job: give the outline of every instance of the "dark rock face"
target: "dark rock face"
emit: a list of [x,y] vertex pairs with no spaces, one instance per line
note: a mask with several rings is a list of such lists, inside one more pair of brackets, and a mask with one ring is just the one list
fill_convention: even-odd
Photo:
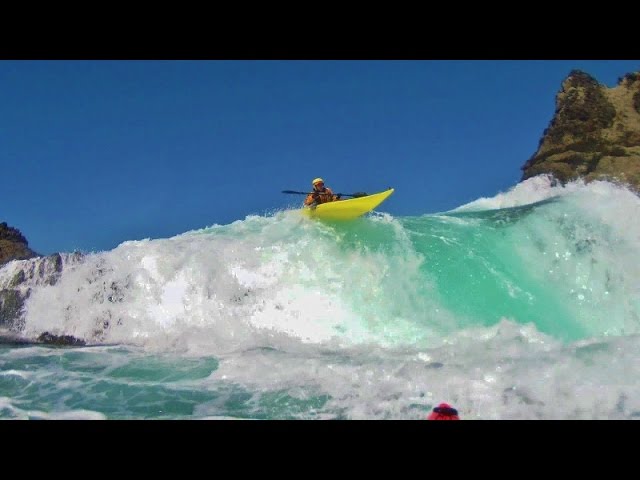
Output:
[[[32,287],[43,285],[55,285],[62,274],[64,263],[61,254],[54,254],[49,256],[32,258],[18,266],[7,275],[0,275],[0,327],[14,331],[19,331],[23,325],[23,310],[24,304],[31,294]],[[77,252],[66,256],[74,262],[82,261],[83,255]]]
[[61,346],[82,346],[86,345],[86,342],[70,335],[55,335],[48,332],[43,332],[38,338],[38,342],[52,345]]
[[[74,346],[104,343],[110,328],[122,326],[122,318],[113,314],[109,305],[123,302],[132,281],[129,275],[121,280],[115,280],[110,276],[114,268],[105,263],[104,258],[87,256],[80,252],[57,254],[12,262],[0,268],[0,343],[23,344],[46,344],[54,346]],[[70,335],[62,329],[54,328],[36,333],[26,328],[29,309],[29,301],[39,293],[59,283],[64,271],[68,273],[79,267],[84,268],[87,258],[91,258],[83,283],[76,286],[78,294],[87,298],[97,306],[102,304],[101,310],[91,314],[94,327],[90,332],[82,335]],[[73,304],[67,304],[63,312],[56,310],[55,315],[63,314],[65,323],[76,313]],[[46,311],[39,311],[40,315],[49,315]]]
[[2,222],[0,225],[0,266],[12,260],[18,259],[18,260],[31,258],[39,256],[37,253],[28,248],[28,243],[26,239],[18,229],[8,226],[6,222]]
[[[55,285],[59,280],[66,265],[78,263],[84,261],[85,255],[77,251],[71,254],[55,254],[43,257],[28,248],[28,242],[21,232],[3,222],[0,226],[0,343],[21,344],[45,344],[58,347],[63,346],[77,347],[86,345],[86,341],[71,335],[57,334],[45,331],[36,338],[24,338],[21,333],[25,326],[25,304],[31,295],[34,288],[40,288]],[[107,301],[112,302],[121,301],[120,287],[113,282],[110,289],[111,293],[107,297]],[[98,327],[95,334],[97,339],[109,325],[109,320],[97,319]],[[19,260],[19,262],[8,264],[13,260]]]
[[15,289],[2,289],[0,292],[0,327],[14,327],[17,320],[19,320],[21,316],[23,305],[30,292],[23,293]]
[[524,164],[522,180],[541,174],[550,174],[562,183],[581,178],[588,182],[597,179],[613,181],[626,184],[636,191],[640,191],[640,73],[630,73],[619,79],[618,85],[612,89],[603,86],[585,72],[574,69],[564,81],[556,97],[556,107],[554,116],[539,143],[537,152]]
[[[30,260],[9,273],[12,277],[7,281],[7,276],[0,275],[0,328],[10,329],[15,332],[21,329],[23,322],[23,311],[24,303],[31,293],[31,287],[37,285],[54,285],[58,280],[63,270],[63,260],[60,254],[51,255],[46,257],[42,257],[28,247],[28,241],[18,229],[9,226],[3,221],[0,225],[0,269],[13,260]],[[76,256],[81,254],[72,254]]]

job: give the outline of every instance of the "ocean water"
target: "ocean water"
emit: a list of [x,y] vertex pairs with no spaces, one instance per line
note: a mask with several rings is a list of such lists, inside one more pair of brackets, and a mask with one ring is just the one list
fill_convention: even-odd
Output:
[[[304,218],[294,209],[183,233],[172,238],[124,242],[112,251],[63,255],[61,272],[46,258],[10,262],[0,270],[0,290],[12,288],[26,297],[17,320],[3,323],[3,341],[0,345],[0,419],[425,419],[433,406],[446,401],[458,409],[462,419],[640,419],[640,199],[624,188],[607,182],[553,186],[547,177],[536,177],[492,198],[482,198],[452,211],[397,218],[384,212],[384,205],[368,216],[349,223],[326,223]],[[43,334],[70,337],[83,344],[60,346],[37,343]]]

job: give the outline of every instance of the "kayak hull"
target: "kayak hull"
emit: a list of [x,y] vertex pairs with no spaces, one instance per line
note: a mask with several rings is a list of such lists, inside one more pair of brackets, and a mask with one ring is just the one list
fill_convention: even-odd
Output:
[[388,198],[394,191],[393,187],[388,190],[374,194],[361,197],[324,203],[319,205],[315,208],[304,207],[302,210],[303,215],[313,218],[328,220],[351,220],[359,217],[373,210]]

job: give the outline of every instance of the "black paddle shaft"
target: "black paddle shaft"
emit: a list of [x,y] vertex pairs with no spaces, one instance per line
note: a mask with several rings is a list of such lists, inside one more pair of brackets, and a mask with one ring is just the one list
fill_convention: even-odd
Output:
[[[287,194],[289,194],[312,195],[316,193],[322,195],[328,195],[327,193],[317,192],[304,192],[288,190],[283,190],[282,193]],[[364,192],[357,192],[353,194],[335,193],[334,195],[342,196],[347,197],[352,197],[357,198],[361,197],[368,196],[368,194]]]

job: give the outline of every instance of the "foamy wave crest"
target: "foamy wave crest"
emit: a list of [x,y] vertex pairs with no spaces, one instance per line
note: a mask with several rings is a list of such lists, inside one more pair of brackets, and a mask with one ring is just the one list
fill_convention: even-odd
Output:
[[[131,344],[160,349],[180,349],[205,351],[218,354],[255,347],[294,348],[305,343],[347,345],[371,342],[387,345],[433,337],[431,330],[415,323],[416,311],[433,312],[427,295],[416,295],[416,288],[429,288],[420,279],[421,255],[416,253],[402,226],[390,216],[374,216],[343,228],[302,218],[296,212],[284,211],[269,217],[252,216],[225,226],[215,226],[166,239],[125,242],[112,251],[89,254],[67,264],[54,284],[33,284],[24,303],[21,332],[26,338],[37,339],[45,333],[58,336],[72,336],[90,344]],[[395,301],[389,302],[389,294],[396,296]]]

